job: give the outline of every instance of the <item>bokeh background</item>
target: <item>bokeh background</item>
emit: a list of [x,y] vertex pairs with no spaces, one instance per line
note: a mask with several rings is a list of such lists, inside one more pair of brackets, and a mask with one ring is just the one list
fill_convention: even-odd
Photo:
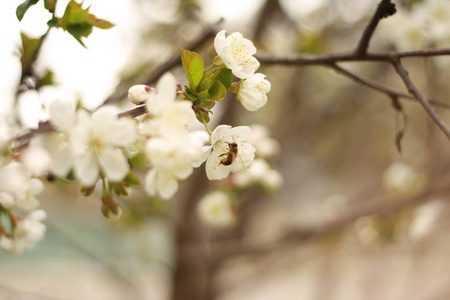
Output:
[[[113,299],[328,300],[385,299],[441,300],[450,299],[450,253],[448,192],[450,188],[449,159],[449,142],[419,105],[411,101],[401,101],[402,111],[396,110],[388,96],[351,81],[322,66],[278,66],[262,64],[260,70],[272,84],[268,105],[254,113],[244,110],[232,95],[214,108],[213,126],[220,123],[239,125],[264,124],[279,144],[281,152],[269,162],[283,176],[283,184],[277,189],[269,189],[256,185],[236,193],[236,225],[218,230],[200,222],[195,205],[205,194],[230,183],[207,182],[203,168],[182,184],[174,199],[167,201],[146,196],[141,190],[134,189],[131,199],[119,200],[125,213],[119,222],[109,223],[101,215],[100,190],[89,197],[81,196],[76,187],[62,183],[47,183],[45,192],[38,197],[48,214],[46,238],[34,248],[17,257],[0,252],[0,299]],[[245,1],[204,0],[85,0],[84,6],[92,5],[90,12],[117,25],[110,30],[95,30],[86,40],[87,50],[61,29],[52,30],[44,44],[36,65],[36,72],[54,71],[54,85],[16,95],[20,77],[21,30],[31,37],[40,37],[46,30],[49,16],[40,3],[29,10],[20,24],[15,17],[15,9],[22,1],[2,1],[0,12],[0,96],[0,117],[9,121],[20,120],[24,127],[31,128],[47,118],[46,105],[56,99],[79,102],[91,110],[102,105],[110,95],[120,95],[132,85],[140,83],[155,68],[177,53],[223,17],[221,27],[229,33],[238,31],[255,42],[258,52],[277,55],[330,53],[354,49],[378,2],[374,0],[252,0]],[[370,45],[370,50],[395,51],[449,46],[450,36],[450,6],[443,0],[406,1],[396,1],[397,14],[381,22]],[[402,62],[423,94],[448,102],[450,57],[410,58]],[[401,91],[407,91],[389,64],[353,62],[341,65],[360,75]],[[215,57],[213,46],[211,39],[198,50],[207,60]],[[117,98],[112,102],[124,111],[133,107],[126,99]],[[450,122],[449,108],[437,108],[444,121]],[[62,15],[67,0],[58,0],[57,15]],[[179,66],[172,70],[179,81],[185,80]],[[400,154],[395,140],[402,133]]]

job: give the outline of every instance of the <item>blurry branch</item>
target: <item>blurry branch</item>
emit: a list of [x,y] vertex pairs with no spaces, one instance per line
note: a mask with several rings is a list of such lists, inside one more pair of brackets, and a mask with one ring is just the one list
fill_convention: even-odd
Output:
[[[181,64],[181,56],[179,52],[176,52],[173,56],[150,72],[147,76],[143,84],[151,85],[160,77],[165,73],[169,71],[173,68]],[[222,25],[224,19],[221,19],[207,29],[205,29],[201,35],[190,43],[181,48],[189,50],[195,51],[202,47],[205,43],[214,38]],[[122,91],[116,90],[113,94],[106,99],[103,105],[108,104],[116,103],[126,98],[128,90]]]
[[[375,81],[368,79],[362,78],[362,77],[351,72],[341,67],[336,64],[327,65],[338,73],[356,82],[366,86],[384,93],[390,96],[401,97],[413,101],[419,101],[415,97],[409,94],[394,90]],[[428,102],[433,105],[443,107],[450,108],[450,103],[435,100],[431,99],[428,99]]]
[[377,9],[372,17],[371,21],[369,23],[366,27],[363,33],[356,50],[355,53],[358,56],[363,56],[366,52],[368,48],[370,40],[378,24],[381,19],[393,15],[396,11],[395,4],[391,3],[391,0],[382,0],[379,4]]
[[[301,245],[340,231],[351,225],[360,218],[368,216],[390,213],[397,213],[404,209],[424,203],[433,199],[431,196],[448,193],[450,191],[449,178],[444,176],[439,182],[420,194],[406,198],[401,201],[396,196],[387,196],[375,199],[370,205],[364,205],[344,214],[332,221],[316,226],[290,229],[279,239],[270,243],[253,245],[242,240],[225,241],[212,243],[206,246],[190,245],[184,248],[184,253],[193,263],[207,259],[213,262],[218,260],[220,261],[238,255],[259,255],[268,254],[274,251],[285,249],[286,247]],[[200,247],[206,247],[202,250]]]
[[398,74],[403,81],[409,92],[411,94],[421,103],[425,110],[444,133],[450,141],[450,129],[446,125],[440,118],[436,112],[431,106],[427,99],[422,95],[413,83],[409,77],[408,73],[402,65],[399,60],[392,60],[392,64]]
[[450,48],[442,48],[438,49],[427,49],[412,51],[401,51],[397,52],[393,51],[381,52],[368,52],[361,56],[356,55],[355,52],[351,51],[336,53],[313,55],[307,55],[301,54],[286,56],[278,56],[267,54],[256,54],[255,57],[262,63],[268,65],[306,66],[334,64],[340,62],[359,62],[363,61],[382,62],[390,63],[392,60],[397,59],[411,57],[426,57],[450,55]]

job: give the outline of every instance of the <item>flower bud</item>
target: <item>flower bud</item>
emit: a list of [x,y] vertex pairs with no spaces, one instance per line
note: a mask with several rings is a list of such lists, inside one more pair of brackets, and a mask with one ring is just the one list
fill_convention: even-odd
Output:
[[145,102],[149,95],[149,93],[152,89],[150,86],[146,85],[134,85],[129,89],[128,93],[128,97],[131,102],[137,105],[142,105],[140,104],[146,103]]
[[220,56],[216,56],[212,61],[213,64],[219,66],[223,64],[224,63],[222,58]]
[[129,184],[122,182],[118,182],[120,183],[116,183],[113,185],[113,189],[116,194],[117,195],[122,198],[129,198],[131,194],[132,190]]
[[122,210],[119,204],[113,200],[111,196],[106,196],[102,197],[102,204],[103,202],[102,208],[102,212],[104,216],[107,220],[112,222],[116,221],[120,219],[122,215]]

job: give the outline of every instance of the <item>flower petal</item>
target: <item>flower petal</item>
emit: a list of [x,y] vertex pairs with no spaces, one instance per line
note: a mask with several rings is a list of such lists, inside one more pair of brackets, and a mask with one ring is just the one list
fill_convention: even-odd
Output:
[[173,196],[178,189],[178,182],[170,172],[163,171],[159,171],[157,177],[157,185],[159,193],[163,198],[167,199]]
[[237,143],[248,140],[249,139],[251,135],[251,131],[250,127],[246,126],[238,126],[231,129],[231,131],[232,138],[234,138]]
[[216,144],[219,140],[223,140],[231,142],[231,126],[229,125],[220,125],[216,127],[216,129],[212,132],[211,137],[211,143],[212,145]]
[[222,154],[218,151],[212,151],[212,152],[208,159],[206,163],[206,172],[208,179],[213,180],[219,180],[224,178],[228,176],[230,172],[230,166],[226,166],[222,164],[220,164],[220,161],[219,156]]
[[151,196],[155,196],[157,192],[156,178],[157,174],[157,170],[156,168],[152,168],[147,174],[145,180],[145,190],[147,194]]
[[100,165],[105,176],[110,180],[114,182],[121,181],[128,173],[130,169],[128,162],[123,153],[120,149],[109,147],[105,147],[99,152],[98,157]]
[[79,158],[74,166],[74,172],[76,177],[82,185],[89,186],[93,186],[97,182],[99,175],[99,164],[98,159],[96,155],[93,151],[87,151],[84,155]]

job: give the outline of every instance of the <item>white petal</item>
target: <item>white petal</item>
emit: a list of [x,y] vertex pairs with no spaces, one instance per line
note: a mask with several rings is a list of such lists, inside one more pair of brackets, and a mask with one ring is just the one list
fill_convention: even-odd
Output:
[[151,114],[159,114],[163,108],[170,104],[174,102],[176,97],[176,80],[174,76],[170,73],[165,73],[159,80],[156,86],[156,92],[151,92],[148,99],[146,103],[148,112]]
[[147,194],[151,196],[155,196],[157,192],[156,178],[157,174],[157,170],[156,168],[152,168],[147,174],[145,180],[145,190]]
[[216,127],[216,129],[212,132],[211,137],[211,144],[213,145],[217,143],[220,140],[230,141],[231,143],[231,126],[229,125],[220,125]]
[[226,45],[227,41],[225,36],[226,30],[221,30],[223,31],[218,32],[214,40],[214,47],[218,55],[221,56],[223,47]]
[[53,155],[53,157],[51,171],[58,176],[63,177],[65,177],[73,166],[73,156],[71,150],[68,146],[67,146],[56,152]]
[[219,164],[220,160],[219,158],[220,152],[218,151],[212,151],[212,152],[208,159],[206,163],[206,172],[208,179],[213,180],[219,180],[224,178],[228,176],[230,171],[230,166],[226,166],[222,164]]
[[44,185],[42,181],[36,178],[32,178],[30,181],[30,186],[29,190],[31,194],[35,196],[38,195],[43,192],[44,188]]
[[174,178],[170,172],[163,171],[159,171],[157,177],[157,185],[159,193],[163,198],[167,199],[173,196],[177,190],[178,188],[178,183],[176,179]]
[[99,152],[98,157],[101,168],[104,174],[107,178],[113,182],[121,181],[128,173],[130,168],[127,160],[121,150],[116,148],[109,147],[105,147]]
[[251,144],[247,143],[240,143],[238,146],[238,155],[235,160],[231,166],[231,171],[234,172],[238,172],[248,168],[252,166],[255,154],[255,149]]
[[110,127],[109,129],[103,137],[103,139],[107,144],[116,146],[121,147],[125,147],[135,142],[137,138],[138,133],[136,124],[134,120],[128,117],[124,117],[116,120],[114,126]]
[[250,127],[246,126],[238,126],[231,129],[231,134],[237,143],[248,140],[251,135],[251,131]]
[[199,167],[202,163],[208,159],[209,155],[210,155],[213,148],[213,146],[203,146],[202,148],[203,154],[199,160],[192,163],[192,166],[195,168]]
[[73,108],[71,107],[70,103],[62,101],[57,100],[50,103],[49,110],[50,118],[51,122],[58,130],[66,133],[71,131],[75,125],[76,121],[76,114]]
[[96,155],[93,151],[87,151],[83,156],[77,159],[74,165],[74,172],[76,177],[80,182],[82,184],[86,186],[92,186],[98,181],[99,173],[99,164],[98,159]]

